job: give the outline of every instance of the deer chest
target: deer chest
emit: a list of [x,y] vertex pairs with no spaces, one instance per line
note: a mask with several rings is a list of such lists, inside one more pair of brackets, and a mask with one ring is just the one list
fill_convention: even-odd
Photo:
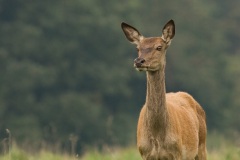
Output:
[[173,160],[180,156],[180,150],[177,144],[178,144],[176,140],[170,139],[162,140],[159,138],[152,138],[154,137],[143,140],[143,139],[138,142],[138,148],[141,155],[144,160]]

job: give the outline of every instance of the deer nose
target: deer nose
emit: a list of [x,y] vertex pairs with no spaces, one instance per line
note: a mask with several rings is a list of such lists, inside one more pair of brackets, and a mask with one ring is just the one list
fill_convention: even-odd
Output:
[[137,67],[141,67],[144,62],[145,62],[145,59],[139,57],[135,59],[134,62],[135,66]]

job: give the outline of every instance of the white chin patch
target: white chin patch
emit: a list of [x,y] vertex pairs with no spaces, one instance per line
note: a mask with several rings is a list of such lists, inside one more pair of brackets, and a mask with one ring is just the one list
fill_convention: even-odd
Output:
[[147,71],[147,68],[136,68],[137,71]]

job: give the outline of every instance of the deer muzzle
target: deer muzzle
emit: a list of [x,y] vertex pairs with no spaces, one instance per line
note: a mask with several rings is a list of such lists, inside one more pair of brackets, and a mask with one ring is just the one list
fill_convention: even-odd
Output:
[[138,68],[143,67],[141,66],[145,63],[145,59],[139,57],[135,59],[134,62],[134,66]]

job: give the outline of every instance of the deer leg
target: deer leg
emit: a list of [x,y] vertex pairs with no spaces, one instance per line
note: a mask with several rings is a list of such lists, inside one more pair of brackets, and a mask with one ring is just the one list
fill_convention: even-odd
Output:
[[199,146],[198,154],[195,158],[195,160],[206,160],[207,158],[207,156],[206,145],[203,145],[203,144]]

